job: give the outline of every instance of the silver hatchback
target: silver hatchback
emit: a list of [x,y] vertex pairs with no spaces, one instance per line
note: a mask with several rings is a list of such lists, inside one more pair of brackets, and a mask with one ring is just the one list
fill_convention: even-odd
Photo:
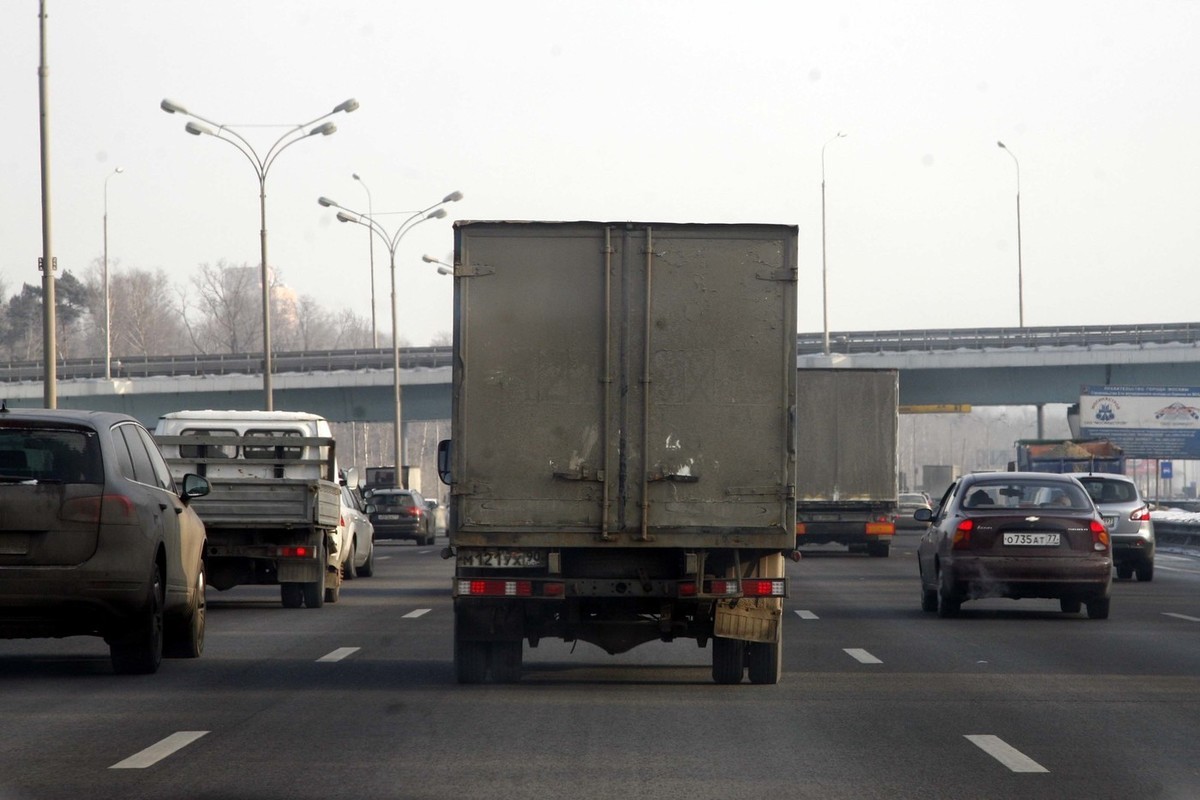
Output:
[[1154,569],[1155,539],[1149,506],[1142,497],[1135,482],[1124,475],[1101,473],[1074,476],[1082,483],[1100,512],[1112,540],[1114,566],[1118,578],[1130,579],[1135,573],[1138,581],[1152,581]]

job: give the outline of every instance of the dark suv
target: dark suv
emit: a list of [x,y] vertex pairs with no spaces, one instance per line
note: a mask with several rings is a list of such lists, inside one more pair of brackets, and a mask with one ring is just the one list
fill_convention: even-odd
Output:
[[198,657],[203,649],[205,626],[205,528],[188,501],[208,493],[208,481],[197,475],[187,475],[179,492],[150,433],[134,418],[114,412],[0,408],[0,639],[97,635],[108,643],[114,670],[119,673],[154,673],[164,656]]
[[1103,517],[1103,522],[1111,534],[1114,566],[1118,578],[1129,579],[1136,573],[1137,581],[1152,581],[1154,571],[1155,536],[1149,508],[1132,479],[1120,474],[1092,473],[1076,476],[1085,488]]
[[419,544],[433,545],[436,535],[430,510],[424,498],[415,490],[385,488],[372,490],[366,499],[369,518],[374,527],[375,540],[388,539],[412,539]]

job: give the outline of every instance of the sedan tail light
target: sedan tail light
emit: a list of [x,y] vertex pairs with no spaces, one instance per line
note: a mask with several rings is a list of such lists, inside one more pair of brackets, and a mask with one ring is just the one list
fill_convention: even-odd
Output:
[[1095,520],[1091,520],[1089,526],[1092,537],[1093,545],[1093,549],[1097,551],[1105,551],[1109,549],[1110,540],[1108,532],[1104,525],[1099,521]]
[[960,550],[969,549],[971,545],[971,532],[974,527],[974,520],[967,519],[959,523],[954,533],[952,543],[952,549]]

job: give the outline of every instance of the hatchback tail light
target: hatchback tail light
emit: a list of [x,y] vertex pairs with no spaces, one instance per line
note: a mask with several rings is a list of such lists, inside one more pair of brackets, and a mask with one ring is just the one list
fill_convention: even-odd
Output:
[[1095,520],[1090,520],[1089,527],[1092,537],[1093,545],[1093,549],[1097,551],[1104,551],[1108,550],[1110,541],[1108,532],[1104,525],[1099,521]]
[[1151,520],[1149,506],[1144,505],[1131,512],[1129,519],[1132,521],[1146,521]]

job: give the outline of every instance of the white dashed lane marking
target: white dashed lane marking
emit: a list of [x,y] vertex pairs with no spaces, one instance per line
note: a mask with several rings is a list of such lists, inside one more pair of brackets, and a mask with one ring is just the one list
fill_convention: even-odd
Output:
[[806,610],[796,610],[795,612],[797,616],[801,619],[808,620],[815,620],[819,617],[814,613],[810,611]]
[[844,648],[844,652],[860,662],[864,664],[882,664],[882,661],[863,649],[855,648]]
[[402,618],[407,619],[413,619],[418,618],[430,612],[432,609],[425,608],[423,609],[418,609],[410,612],[402,616]]
[[148,768],[186,746],[192,743],[208,733],[208,731],[180,731],[169,736],[157,743],[111,766],[110,769],[141,769]]
[[1195,617],[1177,613],[1169,612],[1163,612],[1163,615],[1170,617],[1184,620],[1194,622],[1200,622],[1200,618]]
[[335,650],[321,658],[317,659],[317,663],[322,663],[337,662],[358,651],[360,647],[343,647]]
[[1046,773],[1048,770],[996,736],[992,735],[968,735],[964,737],[1015,773]]

